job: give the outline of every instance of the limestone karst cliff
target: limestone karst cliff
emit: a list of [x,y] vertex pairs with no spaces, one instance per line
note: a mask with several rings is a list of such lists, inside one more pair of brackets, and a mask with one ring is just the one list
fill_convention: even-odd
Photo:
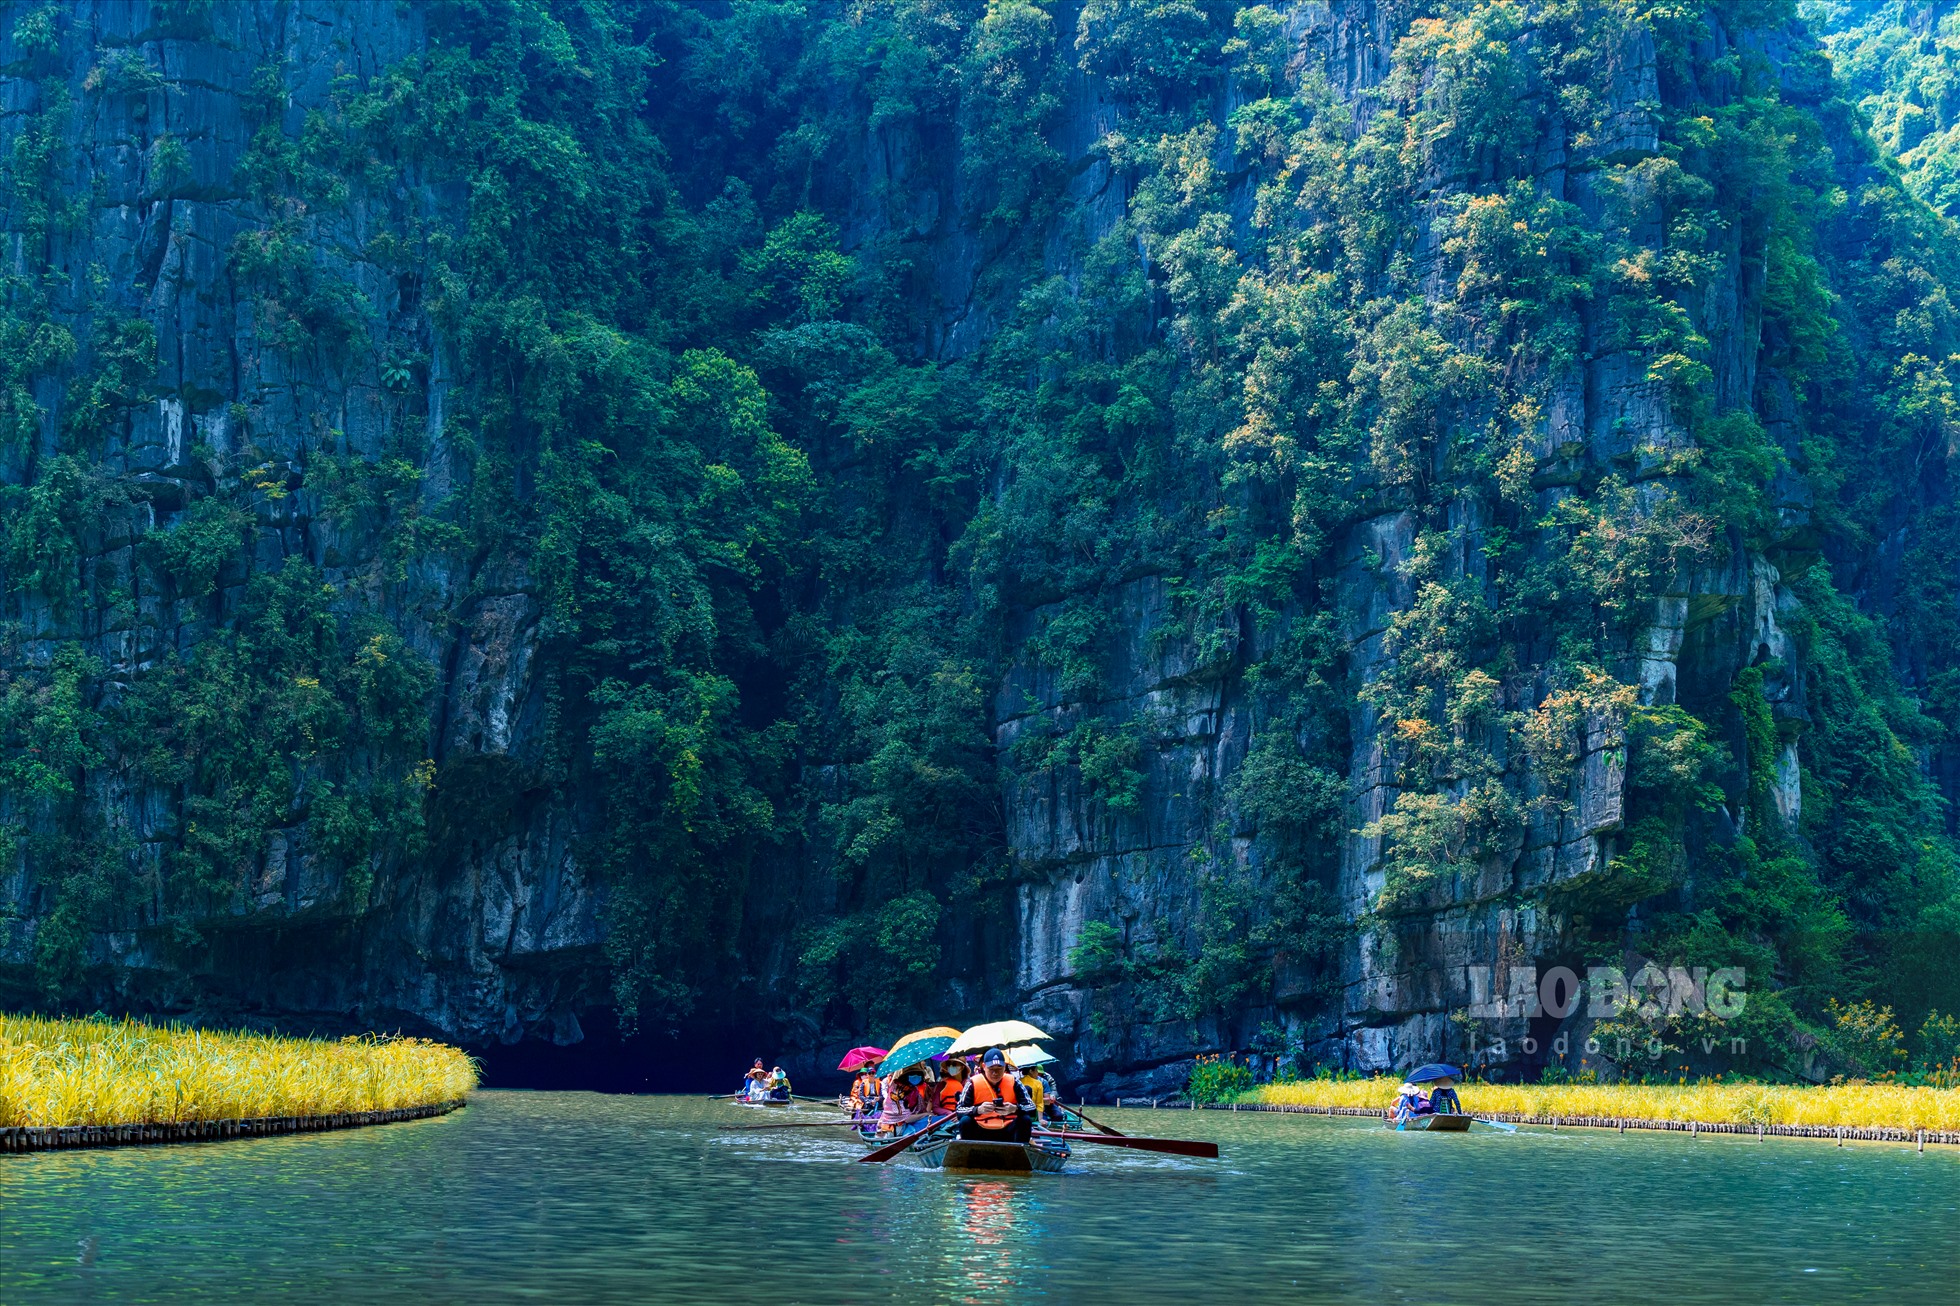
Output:
[[1954,229],[1901,186],[1800,20],[1778,5],[1638,6],[932,2],[833,6],[79,1],[0,14],[6,246],[3,703],[4,944],[10,1000],[433,1029],[473,1042],[580,1039],[592,1020],[762,1031],[811,1048],[915,1018],[1016,1008],[1056,1030],[1073,1081],[1176,1080],[1194,1052],[1252,1047],[1355,1068],[1470,1055],[1470,1040],[1552,1033],[1550,1017],[1487,1002],[1536,969],[1610,961],[1754,970],[1754,1062],[1797,1063],[1829,1000],[1884,996],[1911,1013],[1950,999],[1914,966],[1953,929],[1960,686]]

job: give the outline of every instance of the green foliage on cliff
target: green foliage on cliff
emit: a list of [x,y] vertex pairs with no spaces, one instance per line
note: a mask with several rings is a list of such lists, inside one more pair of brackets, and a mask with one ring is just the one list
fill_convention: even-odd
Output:
[[[813,1025],[857,1031],[931,1005],[955,970],[999,1002],[1010,886],[1082,868],[1010,857],[1002,794],[1066,795],[1091,839],[1147,828],[1164,783],[1203,791],[1177,919],[1085,923],[1068,956],[1108,1032],[1326,997],[1358,909],[1387,934],[1463,898],[1507,895],[1577,829],[1601,835],[1598,862],[1555,889],[1576,951],[1643,950],[1782,972],[1804,1009],[1866,983],[1872,936],[1948,919],[1957,877],[1948,821],[1923,764],[1960,730],[1960,510],[1953,506],[1956,257],[1933,149],[1944,38],[1834,37],[1840,72],[1873,97],[1876,146],[1786,8],[1442,0],[1397,12],[1383,75],[1351,88],[1299,44],[1314,14],[1211,0],[805,4],[486,0],[426,7],[427,47],[387,68],[337,74],[326,102],[295,118],[277,57],[249,86],[250,148],[214,183],[203,143],[156,131],[144,144],[151,195],[248,195],[253,219],[222,256],[256,349],[358,384],[380,419],[289,431],[266,396],[157,391],[152,323],[53,274],[86,209],[62,190],[77,105],[166,94],[140,50],[63,63],[60,13],[22,9],[13,28],[36,98],[6,166],[8,227],[23,254],[4,274],[0,392],[8,592],[108,611],[132,591],[212,630],[136,666],[70,640],[7,664],[8,821],[50,899],[43,980],[75,985],[92,925],[176,930],[267,892],[275,866],[321,858],[358,915],[405,860],[515,839],[544,808],[573,813],[576,864],[601,887],[613,1002],[628,1019],[673,1020],[776,969]],[[1175,684],[1245,686],[1247,751],[1188,781],[1152,764],[1185,726],[1108,679],[1130,644],[1180,659]],[[1758,559],[1780,568],[1793,660],[1707,641],[1700,678],[1656,679],[1651,639],[1691,600],[1698,630],[1752,584]],[[465,735],[455,669],[434,665],[460,618],[537,645],[516,742]],[[104,471],[124,429],[162,399],[183,405],[179,500]],[[139,839],[83,790],[104,765],[169,795],[173,815]],[[1909,523],[1892,583],[1873,561]],[[1345,841],[1366,865],[1338,904]]]
[[1960,218],[1960,10],[1948,0],[1898,0],[1877,4],[1855,4],[1834,0],[1807,0],[1802,7],[1807,21],[1820,32],[1840,80],[1870,120],[1874,140],[1899,162],[1904,179],[1914,194],[1948,218]]

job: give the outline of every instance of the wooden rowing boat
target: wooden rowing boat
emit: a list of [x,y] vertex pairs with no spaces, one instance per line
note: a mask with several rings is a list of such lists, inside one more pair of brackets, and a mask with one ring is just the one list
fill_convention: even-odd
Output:
[[926,1168],[952,1171],[1010,1173],[1061,1173],[1070,1154],[1066,1143],[1018,1142],[939,1137],[912,1149],[910,1153]]
[[1467,1115],[1444,1113],[1414,1117],[1398,1125],[1391,1116],[1387,1121],[1389,1128],[1407,1131],[1456,1132],[1467,1131],[1473,1118]]

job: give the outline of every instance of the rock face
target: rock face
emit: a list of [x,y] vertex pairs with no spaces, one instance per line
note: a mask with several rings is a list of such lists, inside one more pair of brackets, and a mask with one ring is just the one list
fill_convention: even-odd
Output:
[[[55,311],[79,339],[117,313],[155,327],[155,393],[95,461],[130,493],[76,563],[83,586],[71,603],[11,585],[4,601],[12,669],[48,668],[62,643],[77,641],[113,686],[195,652],[239,606],[244,568],[227,563],[208,602],[145,591],[134,551],[189,510],[188,484],[221,475],[276,487],[256,501],[256,569],[307,560],[354,606],[378,613],[438,672],[426,752],[462,796],[500,812],[498,838],[450,838],[438,811],[427,849],[361,898],[304,827],[277,832],[243,893],[201,926],[210,948],[191,969],[140,901],[89,945],[108,980],[98,1001],[338,1027],[428,1029],[474,1042],[581,1039],[580,1013],[607,1000],[600,891],[575,853],[595,814],[538,786],[554,688],[540,672],[542,606],[537,579],[505,562],[410,554],[391,570],[370,566],[386,544],[370,518],[335,510],[308,449],[379,461],[412,446],[421,499],[437,502],[459,476],[447,406],[458,367],[427,306],[433,288],[377,254],[369,233],[381,216],[452,214],[465,200],[455,185],[418,181],[304,225],[307,260],[358,290],[379,348],[348,358],[318,324],[294,347],[239,284],[234,250],[282,223],[236,180],[258,130],[299,138],[343,78],[367,79],[427,45],[418,5],[242,0],[217,7],[212,31],[187,34],[142,0],[76,0],[46,51],[22,45],[26,4],[7,7],[0,42],[0,152],[22,149],[55,87],[95,84],[66,119],[68,171],[56,183],[87,215],[59,245]],[[1014,872],[1004,957],[1024,1010],[1070,1050],[1067,1078],[1113,1091],[1178,1086],[1194,1054],[1248,1046],[1261,1026],[1280,1027],[1314,1059],[1367,1071],[1467,1053],[1451,1015],[1518,991],[1525,969],[1569,960],[1558,893],[1602,870],[1625,845],[1628,749],[1622,719],[1586,717],[1568,778],[1547,782],[1526,758],[1505,759],[1517,788],[1563,800],[1534,808],[1513,844],[1436,883],[1387,923],[1349,935],[1319,978],[1281,966],[1273,989],[1204,1019],[1143,1013],[1112,1029],[1096,1018],[1099,983],[1071,960],[1088,923],[1112,923],[1132,939],[1189,940],[1203,928],[1198,862],[1236,867],[1263,893],[1272,873],[1232,788],[1267,719],[1246,669],[1287,626],[1317,615],[1296,606],[1262,633],[1248,620],[1196,637],[1176,609],[1172,577],[1141,575],[1115,590],[1096,697],[1074,697],[1033,646],[1058,608],[1012,612],[987,722],[997,749],[1092,722],[1139,740],[1136,791],[1117,803],[1068,765],[1003,783],[1000,839]],[[1805,719],[1803,658],[1785,630],[1797,602],[1772,557],[1738,548],[1721,567],[1676,578],[1611,668],[1649,707],[1720,700],[1741,667],[1772,666],[1763,691],[1779,721]],[[1653,488],[1692,444],[1643,358],[1589,339],[1529,436],[1536,507],[1546,513],[1606,468]],[[1660,146],[1655,39],[1641,28],[1627,37],[1599,128],[1583,132],[1553,118],[1535,146],[1539,184],[1592,220],[1627,197],[1599,193],[1600,163],[1652,157]],[[1390,624],[1415,601],[1404,567],[1417,545],[1417,517],[1394,506],[1347,527],[1324,585],[1354,685],[1372,684],[1392,659]],[[1384,889],[1382,820],[1402,793],[1377,706],[1352,700],[1331,903],[1351,921],[1365,917]],[[1344,0],[1283,7],[1290,69],[1319,74],[1364,124],[1397,36],[1388,6]],[[1121,119],[1096,79],[1071,71],[1056,145],[1065,152],[1074,230],[1055,234],[1049,271],[1076,275],[1075,245],[1115,229],[1131,198],[1096,142]],[[982,246],[924,186],[907,219],[936,242],[925,352],[949,360],[983,348],[1005,313],[981,288]],[[1738,259],[1711,281],[1694,315],[1712,344],[1711,385],[1728,403],[1755,407],[1776,438],[1778,381],[1758,376],[1764,281]],[[178,789],[99,769],[89,794],[147,863],[164,858],[194,820]],[[783,980],[797,903],[823,899],[822,870],[789,855],[753,890],[750,965],[764,989]],[[46,888],[16,859],[0,882],[0,959],[25,976],[50,917]],[[1782,741],[1770,787],[1777,819],[1796,827],[1802,742]],[[53,457],[73,394],[43,379],[38,454]],[[1543,664],[1518,666],[1501,688],[1507,703],[1527,711],[1549,692]],[[1485,1026],[1500,1037],[1546,1032],[1545,1017],[1521,1004]],[[427,384],[403,388],[388,371],[395,346],[427,355]],[[1808,528],[1806,491],[1790,482],[1778,506],[1792,542]],[[873,207],[841,221],[847,242],[871,242],[893,215]],[[0,824],[26,829],[38,818],[24,791],[0,795]],[[873,182],[903,189],[918,162],[887,156]],[[0,448],[0,481],[24,482],[29,450]],[[112,86],[99,71],[128,58],[145,74]],[[1475,575],[1480,559],[1460,548],[1443,575]],[[14,201],[6,225],[17,251],[24,210]],[[271,95],[254,79],[279,69]]]
[[[422,493],[439,498],[449,477],[441,363],[418,412],[386,384],[378,358],[342,357],[321,334],[286,349],[238,281],[237,248],[287,218],[251,198],[237,176],[260,122],[253,79],[261,68],[284,69],[273,124],[295,137],[330,98],[336,77],[371,78],[425,44],[415,6],[259,3],[217,6],[210,27],[173,26],[172,7],[107,0],[64,8],[53,53],[23,49],[18,31],[33,6],[9,5],[4,21],[5,148],[14,149],[60,86],[100,85],[64,123],[67,170],[54,185],[86,206],[85,219],[57,245],[56,313],[84,340],[97,322],[124,314],[155,326],[155,401],[130,409],[124,434],[99,454],[98,469],[135,491],[111,534],[86,541],[82,595],[66,607],[10,587],[6,600],[17,667],[45,666],[58,641],[77,640],[114,683],[150,671],[169,655],[191,657],[213,630],[211,605],[145,590],[132,561],[142,536],[182,519],[188,482],[254,476],[292,490],[259,501],[255,568],[304,558],[338,586],[364,575],[379,545],[370,524],[336,517],[310,483],[306,451],[331,429],[342,452],[367,461],[388,456],[412,425],[427,433]],[[388,879],[373,903],[349,903],[343,874],[298,828],[275,834],[245,892],[209,923],[209,968],[189,972],[139,904],[99,944],[118,975],[109,1002],[280,1018],[323,1028],[428,1028],[473,1039],[579,1038],[573,1005],[587,1000],[598,944],[594,894],[572,855],[573,814],[541,807],[514,813],[507,836],[493,843],[438,848]],[[349,596],[379,612],[443,673],[433,751],[437,759],[461,758],[491,785],[537,740],[541,695],[532,675],[539,614],[529,578],[412,559],[398,581]],[[377,201],[355,200],[334,218],[309,224],[307,256],[360,292],[377,339],[422,345],[441,358],[415,276],[379,264],[369,245]],[[182,839],[188,817],[175,787],[138,785],[110,773],[92,781],[110,820],[127,831],[140,862],[154,864]],[[17,965],[31,960],[47,894],[18,867],[8,880],[5,956]],[[44,382],[39,455],[56,453],[69,393]],[[386,204],[434,212],[456,197],[415,185]],[[245,575],[235,564],[218,575],[217,612],[235,611]],[[29,449],[0,451],[0,475],[20,482]],[[160,176],[161,141],[179,144],[188,165]],[[33,817],[24,795],[0,796],[9,823]],[[125,59],[144,72],[123,88],[103,81]]]

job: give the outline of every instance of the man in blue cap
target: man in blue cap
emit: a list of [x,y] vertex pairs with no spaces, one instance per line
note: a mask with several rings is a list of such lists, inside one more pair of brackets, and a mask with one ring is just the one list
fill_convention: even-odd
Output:
[[1015,1076],[1008,1074],[1006,1056],[998,1047],[988,1049],[982,1059],[982,1073],[971,1078],[961,1095],[956,1109],[960,1117],[960,1136],[967,1139],[1027,1143],[1031,1138],[1034,1104],[1026,1089]]

